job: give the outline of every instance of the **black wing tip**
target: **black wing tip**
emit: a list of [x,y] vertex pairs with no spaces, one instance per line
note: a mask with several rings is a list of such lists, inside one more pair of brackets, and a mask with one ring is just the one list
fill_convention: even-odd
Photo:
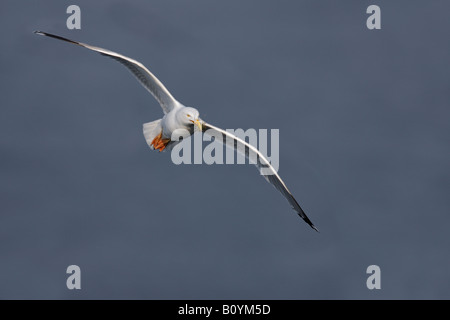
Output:
[[80,43],[63,37],[56,35],[41,31],[37,30],[36,29],[33,33],[40,35],[49,37],[64,41],[78,45],[82,45]]
[[303,211],[304,216],[300,214],[299,215],[309,226],[317,232],[320,233],[320,232],[314,225],[311,221],[306,215]]
[[309,226],[317,232],[320,233],[320,232],[317,227],[315,227],[313,223],[311,221],[306,215],[304,211],[300,208],[300,211],[297,211],[298,216],[302,218]]

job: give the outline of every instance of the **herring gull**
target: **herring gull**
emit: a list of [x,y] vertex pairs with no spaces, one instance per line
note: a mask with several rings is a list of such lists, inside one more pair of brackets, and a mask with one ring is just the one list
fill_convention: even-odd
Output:
[[206,134],[213,135],[215,138],[220,137],[221,142],[227,146],[233,148],[238,152],[243,153],[248,159],[251,153],[254,157],[252,162],[259,170],[265,179],[275,187],[287,200],[292,207],[303,220],[312,228],[317,231],[318,230],[309,219],[269,161],[259,150],[244,140],[199,118],[199,113],[197,109],[185,106],[176,100],[159,80],[141,63],[135,60],[115,52],[105,49],[75,41],[59,36],[40,31],[35,31],[36,34],[46,36],[68,42],[97,52],[102,55],[107,56],[123,64],[154,97],[162,107],[164,114],[163,118],[144,124],[143,127],[144,136],[150,148],[162,151],[167,148],[171,148],[176,142],[171,140],[172,134],[177,130],[185,130],[191,134],[197,128]]

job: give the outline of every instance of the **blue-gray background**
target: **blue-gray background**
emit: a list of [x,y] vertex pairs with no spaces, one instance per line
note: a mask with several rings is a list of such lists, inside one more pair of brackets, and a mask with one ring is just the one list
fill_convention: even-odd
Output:
[[[1,115],[0,120],[0,299],[34,298],[265,299],[384,299],[450,298],[450,191],[450,91],[449,60],[450,2],[446,1],[103,1],[75,1],[81,8],[81,31],[66,29],[66,7],[74,2],[2,0],[0,4],[1,47],[0,56]],[[120,64],[73,45],[31,34],[36,28],[123,53],[144,63],[182,103],[199,108],[204,119],[224,128],[280,128],[280,175],[322,233],[313,232],[290,208],[285,199],[249,166],[173,165],[169,153],[150,152],[142,135],[142,124],[162,117],[159,105]],[[370,31],[366,28],[366,7],[377,3],[382,9],[382,30]],[[81,267],[82,290],[67,290],[65,269],[73,263]],[[367,265],[380,265],[382,290],[366,289]]]

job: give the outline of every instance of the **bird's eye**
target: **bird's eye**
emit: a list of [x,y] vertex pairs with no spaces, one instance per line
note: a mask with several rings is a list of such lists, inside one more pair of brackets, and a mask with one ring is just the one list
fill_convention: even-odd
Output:
[[189,114],[186,116],[190,118],[191,117]]

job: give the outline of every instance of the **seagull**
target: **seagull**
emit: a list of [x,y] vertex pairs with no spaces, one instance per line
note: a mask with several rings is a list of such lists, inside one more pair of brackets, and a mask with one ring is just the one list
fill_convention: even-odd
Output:
[[34,31],[35,34],[49,37],[74,44],[99,53],[104,56],[109,57],[124,65],[153,96],[161,106],[164,113],[163,118],[147,123],[143,124],[143,132],[147,143],[152,150],[158,150],[161,152],[167,148],[169,149],[178,142],[171,140],[172,134],[177,130],[185,130],[191,135],[197,127],[202,132],[213,136],[225,145],[232,148],[249,158],[251,154],[256,156],[256,161],[253,162],[265,179],[277,189],[287,200],[291,206],[302,219],[312,228],[318,232],[318,230],[307,216],[269,161],[257,148],[229,132],[206,122],[199,117],[199,111],[194,108],[185,106],[176,100],[161,82],[141,63],[133,59],[112,51],[72,40],[56,35],[40,31]]

